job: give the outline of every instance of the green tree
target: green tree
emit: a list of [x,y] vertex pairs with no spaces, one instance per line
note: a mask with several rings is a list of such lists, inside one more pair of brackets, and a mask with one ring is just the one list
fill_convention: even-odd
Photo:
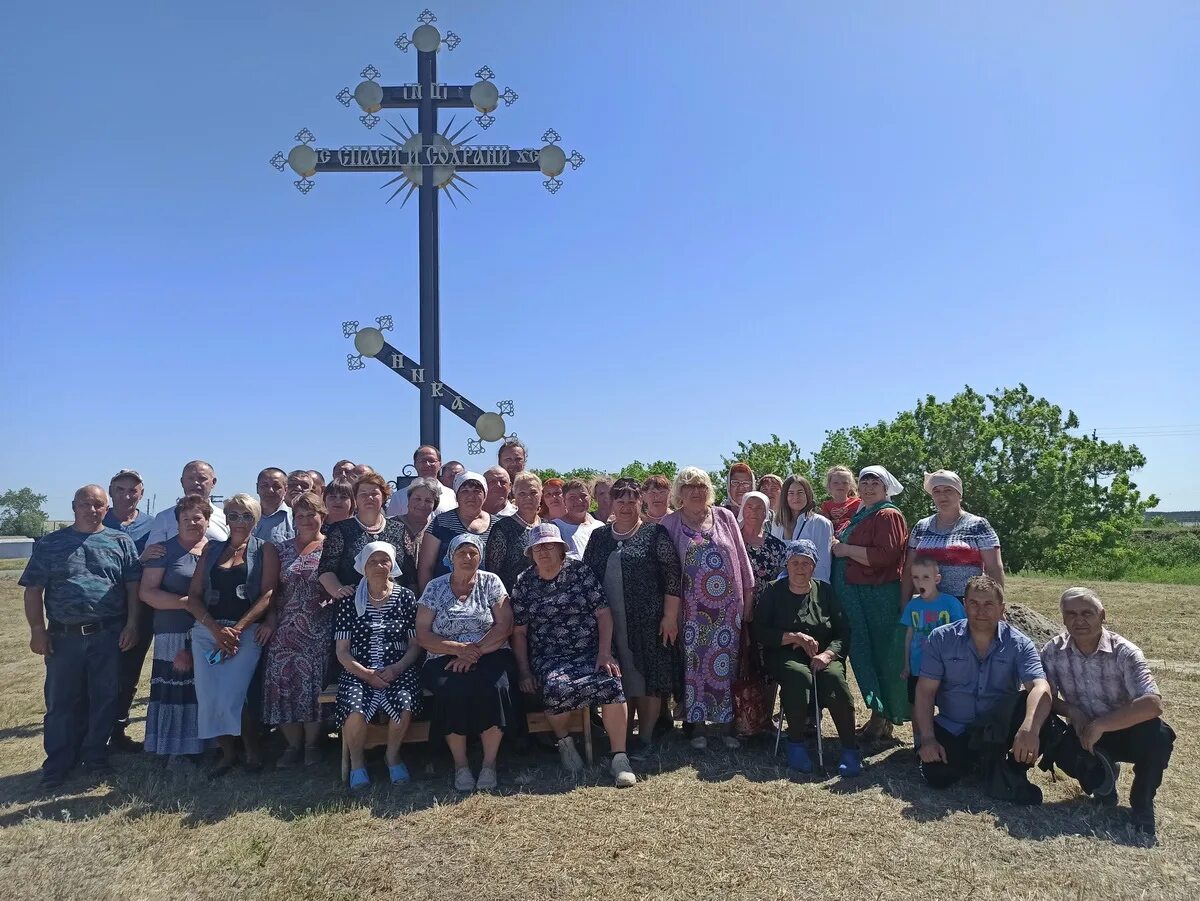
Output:
[[639,482],[643,482],[649,475],[663,475],[669,480],[674,480],[679,468],[675,462],[659,460],[646,465],[639,460],[635,460],[624,467],[617,473],[618,477],[636,478]]
[[923,474],[942,467],[957,472],[964,482],[964,507],[989,519],[1000,537],[1008,567],[1064,570],[1099,554],[1120,553],[1158,498],[1141,496],[1129,473],[1145,465],[1146,459],[1136,446],[1100,440],[1096,435],[1079,434],[1078,416],[1030,393],[1024,385],[983,395],[968,387],[944,403],[931,396],[890,421],[830,431],[823,446],[812,457],[811,470],[822,473],[829,464],[843,463],[855,470],[870,464],[884,464],[907,489],[894,500],[911,523],[933,511],[930,500],[922,489]]
[[19,490],[9,490],[0,495],[0,535],[39,538],[44,532],[48,517],[42,508],[47,500],[47,496],[34,493],[31,488],[26,487]]
[[767,473],[772,473],[784,478],[794,473],[811,478],[811,462],[804,455],[800,447],[792,440],[783,441],[778,435],[771,434],[769,442],[739,441],[737,449],[728,457],[722,456],[723,470],[710,473],[719,501],[726,497],[726,475],[730,466],[738,462],[745,462],[753,471],[756,479]]

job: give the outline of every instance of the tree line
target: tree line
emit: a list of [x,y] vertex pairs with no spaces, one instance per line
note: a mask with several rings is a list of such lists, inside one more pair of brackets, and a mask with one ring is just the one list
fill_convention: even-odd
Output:
[[[969,386],[945,402],[928,395],[912,409],[877,423],[829,430],[819,448],[807,451],[793,441],[773,434],[765,441],[742,441],[721,461],[725,470],[736,461],[748,463],[758,477],[766,473],[803,475],[811,481],[818,496],[823,495],[824,474],[830,466],[843,463],[855,471],[871,463],[885,465],[906,488],[894,500],[911,525],[933,511],[929,497],[922,490],[924,473],[943,468],[957,472],[964,482],[964,508],[988,519],[1002,539],[1006,564],[1013,570],[1072,571],[1106,556],[1127,552],[1133,529],[1143,525],[1145,512],[1158,504],[1157,497],[1140,493],[1131,475],[1147,463],[1137,446],[1101,440],[1095,433],[1084,433],[1077,415],[1031,393],[1024,384],[983,395]],[[654,472],[673,478],[679,468],[674,461],[634,461],[616,474],[642,479]],[[550,468],[537,470],[543,478],[592,477],[598,470],[584,467],[561,473]],[[720,496],[724,496],[724,471],[711,473]]]

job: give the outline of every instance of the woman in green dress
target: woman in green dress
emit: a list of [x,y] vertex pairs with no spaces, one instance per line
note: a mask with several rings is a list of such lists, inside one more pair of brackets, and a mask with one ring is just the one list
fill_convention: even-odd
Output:
[[833,542],[833,586],[851,624],[850,664],[871,716],[861,733],[865,742],[891,738],[893,725],[908,722],[911,712],[905,681],[900,678],[904,663],[904,633],[896,623],[901,605],[901,578],[908,526],[901,512],[889,499],[904,490],[898,481],[883,466],[867,466],[859,472],[859,492],[863,503]]

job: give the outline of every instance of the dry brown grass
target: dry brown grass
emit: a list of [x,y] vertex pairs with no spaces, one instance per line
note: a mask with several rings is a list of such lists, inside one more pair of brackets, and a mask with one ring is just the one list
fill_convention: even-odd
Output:
[[[910,745],[876,756],[860,780],[792,781],[764,747],[695,757],[679,742],[641,769],[638,787],[617,793],[598,768],[580,786],[563,780],[550,757],[502,758],[502,793],[461,798],[451,790],[444,756],[412,751],[416,784],[398,791],[379,786],[364,798],[347,799],[339,788],[335,754],[315,773],[237,774],[212,785],[195,773],[176,775],[149,759],[117,758],[117,774],[102,785],[68,783],[66,793],[47,799],[38,790],[42,664],[28,652],[14,572],[0,575],[0,831],[0,896],[30,898],[376,898],[687,898],[1038,898],[1200,898],[1200,762],[1191,736],[1200,720],[1200,654],[1194,642],[1200,588],[1119,584],[1098,586],[1115,612],[1114,623],[1155,657],[1171,720],[1182,737],[1160,801],[1160,845],[1140,848],[1118,814],[1096,811],[1069,782],[1035,776],[1048,798],[1043,809],[1025,810],[983,800],[975,786],[933,795],[918,783]],[[1060,582],[1013,579],[1013,597],[1052,616]]]

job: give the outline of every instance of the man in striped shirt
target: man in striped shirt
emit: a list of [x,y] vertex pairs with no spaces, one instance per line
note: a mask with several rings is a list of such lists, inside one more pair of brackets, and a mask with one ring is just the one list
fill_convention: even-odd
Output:
[[[1081,753],[1106,761],[1121,761],[1134,763],[1134,778],[1130,796],[1131,820],[1136,829],[1152,837],[1155,832],[1154,798],[1170,758],[1176,733],[1161,718],[1162,698],[1142,652],[1136,645],[1105,627],[1105,609],[1098,595],[1090,588],[1068,588],[1061,597],[1060,604],[1066,631],[1047,643],[1042,651],[1043,666],[1054,693],[1053,712],[1065,718],[1071,729],[1062,728],[1062,740],[1043,758],[1042,767],[1048,770],[1055,763],[1071,776],[1080,776],[1078,763],[1086,760]],[[1117,804],[1115,784],[1110,790],[1092,792],[1097,801],[1109,807]]]

